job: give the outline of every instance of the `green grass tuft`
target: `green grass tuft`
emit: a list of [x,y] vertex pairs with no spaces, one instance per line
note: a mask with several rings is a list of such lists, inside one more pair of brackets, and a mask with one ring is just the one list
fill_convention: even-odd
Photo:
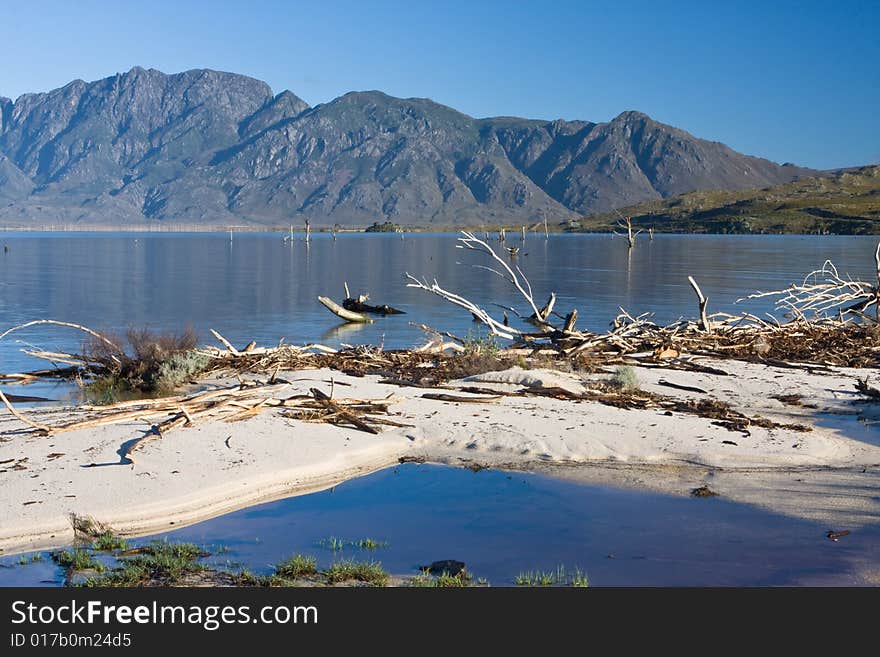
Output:
[[[474,586],[472,578],[467,572],[463,571],[457,575],[452,575],[445,572],[434,578],[425,572],[412,578],[409,582],[409,586],[414,587],[441,588],[457,588],[470,587]],[[485,579],[478,582],[483,586],[485,583]]]
[[360,539],[355,541],[345,539],[333,536],[318,541],[318,545],[330,549],[335,552],[341,551],[348,547],[369,550],[374,550],[380,548],[386,547],[390,544],[385,541],[380,541],[369,537]]
[[30,555],[21,555],[18,561],[18,563],[22,566],[43,561],[44,557],[43,554],[38,552]]
[[104,569],[104,565],[95,560],[91,552],[86,549],[76,548],[71,550],[64,549],[52,552],[52,559],[60,566],[66,569],[70,572],[74,572],[88,570],[94,570],[101,573]]
[[523,572],[517,575],[514,581],[517,586],[528,587],[575,587],[584,588],[590,586],[586,573],[577,568],[570,572],[567,571],[564,566],[560,565],[553,571],[529,571]]
[[490,333],[485,335],[479,329],[475,332],[469,330],[463,344],[464,350],[463,355],[468,356],[485,356],[491,358],[497,358],[500,351],[500,347],[496,336]]
[[288,579],[296,579],[317,574],[317,563],[314,557],[298,554],[275,566],[275,574],[280,577]]
[[162,541],[158,540],[136,549],[136,554],[119,559],[118,566],[100,578],[90,578],[83,583],[84,586],[109,586],[128,587],[144,585],[153,582],[159,582],[165,585],[178,583],[187,576],[207,570],[205,565],[198,563],[199,559],[209,555],[192,543],[173,543],[166,540]]
[[128,542],[124,539],[113,534],[111,530],[106,530],[96,537],[92,545],[92,548],[97,551],[109,552],[119,550],[124,550],[128,548]]
[[348,543],[346,540],[332,536],[317,542],[321,546],[327,548],[335,552],[343,550]]
[[349,581],[358,581],[367,583],[373,586],[381,587],[387,584],[389,576],[379,562],[356,562],[348,560],[334,562],[324,574],[329,585]]

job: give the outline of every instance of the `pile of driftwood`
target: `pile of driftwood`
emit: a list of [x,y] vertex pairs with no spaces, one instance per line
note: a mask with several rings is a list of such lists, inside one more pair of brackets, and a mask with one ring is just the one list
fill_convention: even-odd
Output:
[[[618,355],[650,352],[657,359],[676,358],[683,353],[733,358],[787,360],[828,365],[864,366],[877,363],[880,347],[875,345],[880,332],[880,243],[875,252],[877,282],[865,282],[842,278],[830,261],[806,276],[803,282],[781,290],[755,293],[746,298],[775,297],[777,309],[789,315],[785,323],[770,315],[765,319],[748,314],[707,313],[708,300],[693,277],[687,277],[697,300],[697,319],[682,319],[667,325],[658,325],[646,314],[634,316],[621,308],[609,331],[602,333],[577,330],[578,309],[574,309],[563,315],[556,312],[556,294],[551,292],[546,303],[539,307],[529,281],[516,263],[499,255],[489,243],[465,231],[456,248],[478,252],[487,257],[490,264],[474,264],[476,268],[498,276],[512,285],[528,305],[525,314],[506,306],[500,319],[484,307],[432,281],[407,274],[408,286],[424,290],[466,310],[493,335],[511,342],[508,353],[547,354],[570,357],[585,353]],[[524,321],[521,328],[510,324],[508,311]],[[466,341],[449,333],[441,334],[461,345]],[[866,314],[873,306],[874,316]]]

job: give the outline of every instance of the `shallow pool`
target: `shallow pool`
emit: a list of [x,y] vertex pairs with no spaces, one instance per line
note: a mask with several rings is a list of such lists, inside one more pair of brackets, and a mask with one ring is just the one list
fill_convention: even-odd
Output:
[[[415,574],[419,566],[440,559],[461,559],[475,576],[485,578],[493,585],[512,585],[520,572],[578,567],[588,574],[591,585],[620,586],[866,584],[865,574],[880,555],[880,525],[859,528],[836,543],[826,538],[827,527],[716,498],[678,497],[567,482],[539,475],[490,470],[478,471],[430,465],[406,464],[341,484],[330,490],[256,506],[157,536],[203,544],[213,552],[210,563],[268,573],[273,564],[297,552],[315,555],[322,567],[339,558],[380,561],[392,574]],[[64,577],[47,556],[41,561],[22,566],[18,556],[0,559],[0,585],[60,585]],[[354,547],[351,543],[368,537],[388,545],[372,550]],[[349,543],[339,551],[329,546],[331,536]]]

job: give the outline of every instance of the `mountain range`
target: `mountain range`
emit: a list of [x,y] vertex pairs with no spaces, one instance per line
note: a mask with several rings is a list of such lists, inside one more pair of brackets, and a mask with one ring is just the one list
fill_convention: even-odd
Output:
[[377,91],[351,92],[314,108],[288,90],[275,95],[266,83],[241,75],[210,70],[193,70],[171,75],[139,67],[92,83],[77,80],[47,93],[25,94],[14,101],[0,97],[0,221],[8,225],[194,223],[220,225],[250,223],[274,225],[299,224],[357,226],[387,220],[407,225],[465,225],[562,220],[698,190],[741,190],[788,182],[821,172],[740,154],[721,143],[703,140],[635,111],[626,111],[608,122],[534,120],[508,117],[476,119],[427,99],[399,99]]

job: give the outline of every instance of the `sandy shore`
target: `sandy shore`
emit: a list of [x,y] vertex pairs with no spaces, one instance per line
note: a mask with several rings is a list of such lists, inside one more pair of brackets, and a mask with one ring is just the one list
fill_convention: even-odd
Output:
[[[707,485],[727,498],[782,513],[851,527],[880,521],[880,448],[847,435],[859,429],[857,415],[880,415],[877,405],[857,404],[852,383],[865,371],[841,369],[810,373],[741,362],[712,360],[710,364],[729,372],[727,376],[661,369],[635,368],[642,389],[678,399],[719,399],[751,417],[760,416],[782,424],[801,423],[813,427],[808,433],[750,426],[747,433],[729,430],[704,417],[658,410],[625,410],[598,403],[519,395],[481,404],[435,401],[420,397],[427,390],[380,384],[378,377],[357,378],[326,370],[297,371],[285,375],[292,382],[284,394],[306,393],[313,386],[329,391],[328,378],[335,379],[335,397],[380,398],[392,394],[400,400],[392,406],[393,419],[413,427],[387,429],[377,436],[346,428],[282,418],[274,409],[241,423],[208,422],[177,429],[139,451],[133,466],[120,458],[126,444],[150,429],[143,421],[41,437],[24,432],[24,424],[7,414],[0,416],[0,487],[4,508],[0,532],[0,554],[69,544],[73,539],[69,513],[92,516],[125,535],[142,535],[192,523],[263,501],[318,490],[399,462],[404,457],[449,464],[533,470],[580,481],[687,495],[694,486]],[[533,369],[481,376],[479,387],[513,391],[528,385],[561,386],[576,390],[608,375],[577,376]],[[35,412],[49,423],[62,420],[69,408]],[[776,400],[773,395],[802,395],[801,406]],[[659,384],[661,380],[706,391],[692,392]]]

